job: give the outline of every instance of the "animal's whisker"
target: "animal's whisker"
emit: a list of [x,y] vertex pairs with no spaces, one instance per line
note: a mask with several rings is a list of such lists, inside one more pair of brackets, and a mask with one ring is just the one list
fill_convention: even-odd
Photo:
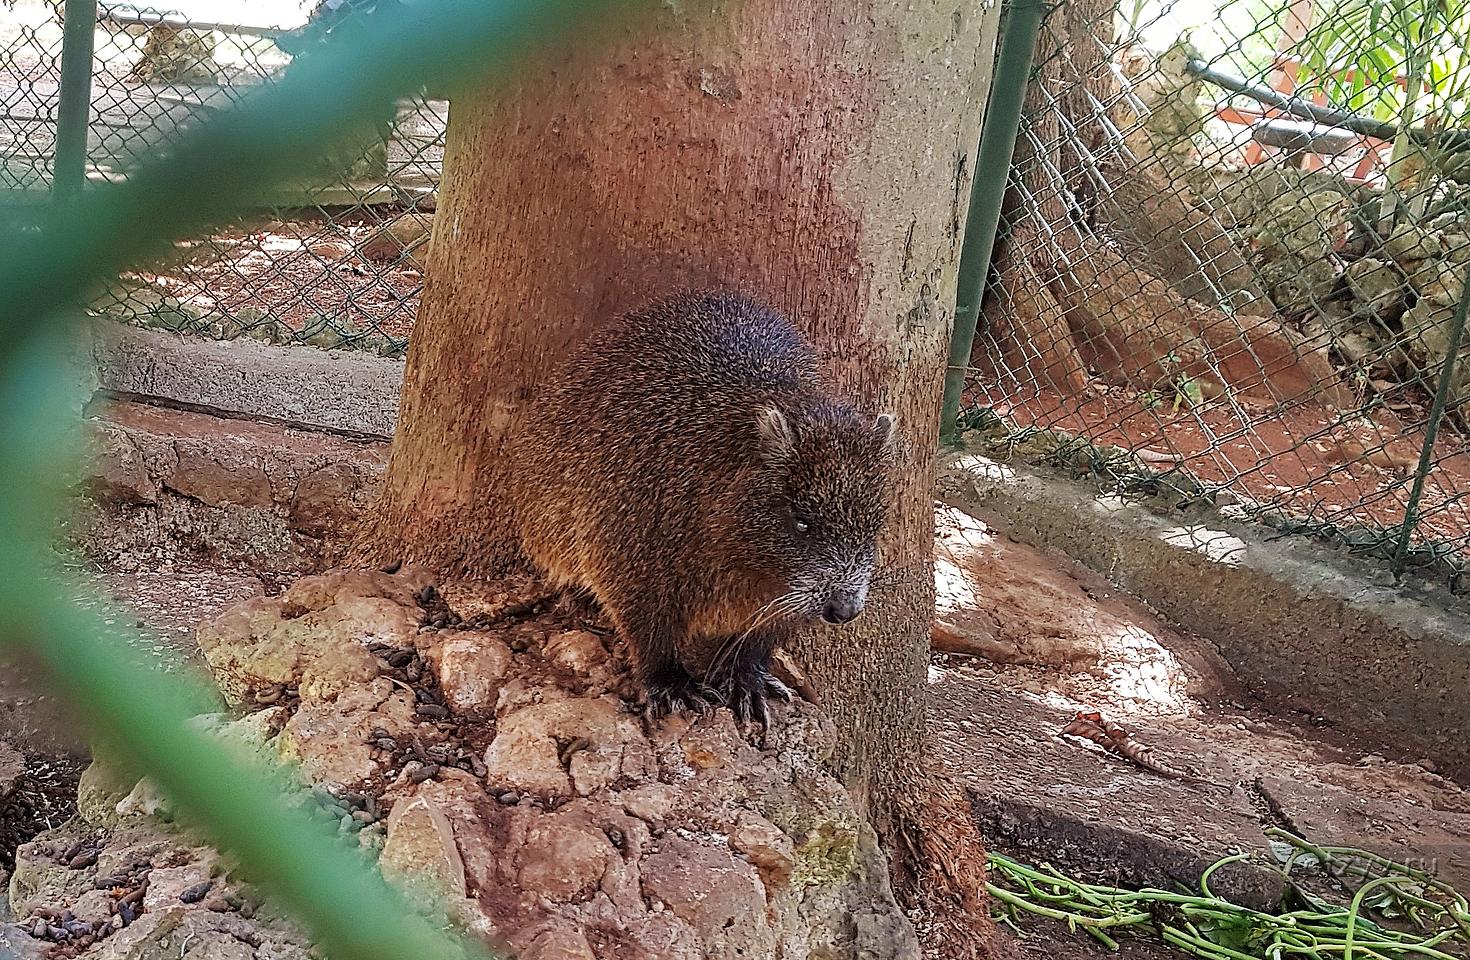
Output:
[[738,634],[734,634],[725,639],[710,662],[708,673],[711,678],[720,678],[723,671],[735,658],[744,647],[745,643],[754,632],[781,615],[793,612],[798,608],[805,595],[798,591],[791,591],[775,598],[760,607],[751,617],[751,621],[745,630]]

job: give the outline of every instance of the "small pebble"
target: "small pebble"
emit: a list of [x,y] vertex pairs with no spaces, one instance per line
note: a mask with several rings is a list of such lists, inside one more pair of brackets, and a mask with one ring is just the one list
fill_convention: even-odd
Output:
[[507,791],[498,795],[497,799],[501,804],[508,805],[514,805],[519,802],[520,798],[519,794],[514,791]]
[[223,897],[215,896],[204,901],[204,907],[210,911],[220,913],[230,911],[230,905]]
[[189,904],[198,903],[209,892],[213,885],[213,880],[206,880],[188,887],[179,894],[179,900],[184,903]]
[[437,776],[441,770],[438,764],[424,764],[417,769],[410,772],[408,775],[411,782],[417,784],[422,783]]

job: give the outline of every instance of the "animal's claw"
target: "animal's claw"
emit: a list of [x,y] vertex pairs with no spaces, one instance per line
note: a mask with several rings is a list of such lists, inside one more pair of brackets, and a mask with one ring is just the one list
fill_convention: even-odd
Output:
[[794,699],[794,691],[786,684],[767,672],[763,678],[765,683],[767,695],[789,703]]
[[756,723],[763,729],[769,728],[770,718],[768,702],[771,697],[788,703],[792,698],[792,690],[762,669],[731,679],[728,702],[737,721],[741,723]]
[[696,680],[682,671],[646,681],[645,716],[651,722],[678,713],[688,711],[704,716],[713,712],[722,701],[718,691]]

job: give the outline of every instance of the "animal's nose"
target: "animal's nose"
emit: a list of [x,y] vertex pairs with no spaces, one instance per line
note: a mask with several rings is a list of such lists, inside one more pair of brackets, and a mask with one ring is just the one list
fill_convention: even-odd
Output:
[[861,600],[854,597],[835,597],[828,600],[822,611],[822,619],[827,623],[836,625],[849,623],[859,615],[864,607]]

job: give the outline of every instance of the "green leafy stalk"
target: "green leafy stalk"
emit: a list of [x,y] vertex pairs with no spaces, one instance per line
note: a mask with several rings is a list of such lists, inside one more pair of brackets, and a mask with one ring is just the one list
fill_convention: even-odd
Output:
[[[1462,897],[1446,884],[1434,881],[1449,903],[1424,902],[1434,909],[1421,914],[1445,928],[1422,933],[1391,930],[1369,918],[1368,911],[1378,900],[1375,890],[1413,896],[1412,889],[1423,883],[1423,873],[1371,854],[1349,848],[1310,848],[1337,851],[1323,856],[1342,859],[1359,855],[1373,859],[1389,873],[1360,888],[1346,907],[1302,895],[1307,907],[1274,914],[1242,907],[1212,894],[1209,881],[1222,868],[1248,859],[1241,855],[1221,859],[1205,871],[1198,896],[1152,889],[1131,890],[1087,883],[1067,877],[1050,867],[1030,867],[999,854],[990,855],[990,892],[1003,911],[999,920],[1020,931],[1022,915],[1044,918],[1088,933],[1106,944],[1116,945],[1116,934],[1130,930],[1139,936],[1154,936],[1187,955],[1208,960],[1280,960],[1287,957],[1305,957],[1314,960],[1453,960],[1452,955],[1438,948],[1451,942],[1470,943],[1470,934],[1454,922]],[[1288,857],[1287,873],[1296,857]]]

